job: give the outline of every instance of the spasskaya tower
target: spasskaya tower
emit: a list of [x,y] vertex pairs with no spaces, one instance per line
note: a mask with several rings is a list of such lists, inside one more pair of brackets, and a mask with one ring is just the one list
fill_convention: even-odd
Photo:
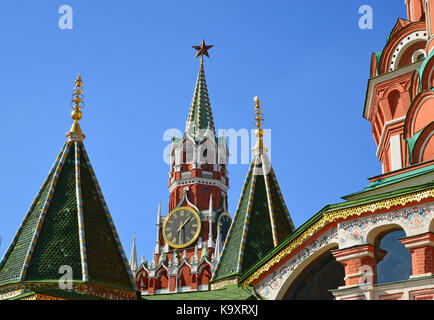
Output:
[[161,216],[161,205],[158,210],[157,225],[157,239],[152,261],[148,263],[142,263],[136,274],[136,281],[143,294],[151,294],[208,290],[208,284],[215,266],[232,220],[227,211],[227,192],[229,188],[227,165],[228,152],[225,137],[217,137],[206,83],[204,65],[204,56],[209,57],[208,50],[213,47],[202,40],[201,46],[193,46],[197,51],[196,58],[200,57],[200,66],[192,101],[186,124],[185,132],[182,138],[172,137],[170,152],[170,168],[168,185],[170,194],[168,216]]

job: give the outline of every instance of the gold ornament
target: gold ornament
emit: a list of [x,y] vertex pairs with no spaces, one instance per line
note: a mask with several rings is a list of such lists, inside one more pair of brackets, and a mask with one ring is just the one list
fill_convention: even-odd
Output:
[[293,250],[303,244],[305,240],[311,237],[328,223],[336,222],[339,219],[345,219],[355,215],[359,216],[363,213],[375,212],[377,210],[384,209],[388,209],[394,206],[402,206],[415,201],[419,202],[423,199],[430,198],[434,198],[434,188],[390,199],[383,200],[372,203],[325,213],[324,213],[321,218],[302,233],[281,250],[275,254],[273,258],[267,261],[257,270],[241,282],[241,287],[247,287],[261,276],[286,257],[288,257]]
[[78,121],[82,118],[82,114],[81,110],[84,106],[83,99],[83,88],[82,86],[83,82],[80,73],[79,73],[77,78],[75,81],[75,85],[74,90],[73,97],[71,101],[73,105],[72,104],[73,111],[71,112],[71,116],[74,121],[74,122],[71,128],[70,132],[76,132],[81,133],[81,130]]

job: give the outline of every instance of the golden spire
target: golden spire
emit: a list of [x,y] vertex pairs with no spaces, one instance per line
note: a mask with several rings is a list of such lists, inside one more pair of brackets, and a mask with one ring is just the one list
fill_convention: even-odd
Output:
[[264,121],[261,107],[261,103],[257,95],[254,97],[255,105],[255,110],[256,118],[255,116],[257,130],[256,128],[255,133],[255,134],[258,139],[256,145],[254,149],[263,149],[264,147],[262,139],[263,135],[263,130],[261,127]]
[[74,91],[72,101],[71,99],[72,104],[73,112],[72,110],[71,116],[74,121],[74,122],[71,128],[70,132],[73,132],[82,133],[79,125],[78,122],[81,119],[82,115],[81,109],[84,107],[83,98],[83,88],[82,86],[83,82],[80,73],[79,73],[77,78],[74,83],[75,83]]

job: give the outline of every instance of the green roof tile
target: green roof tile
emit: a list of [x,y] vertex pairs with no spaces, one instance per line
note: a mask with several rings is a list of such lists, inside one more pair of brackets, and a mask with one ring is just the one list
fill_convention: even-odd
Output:
[[266,154],[258,153],[254,157],[250,166],[244,185],[238,207],[232,224],[223,248],[221,256],[212,279],[217,280],[236,275],[240,275],[261,259],[270,251],[290,234],[295,229],[284,201],[274,172]]
[[61,276],[59,269],[61,265],[69,265],[72,269],[73,281],[86,282],[135,291],[137,286],[131,275],[126,257],[94,173],[82,142],[68,141],[64,146],[45,182],[35,199],[20,228],[0,264],[0,286],[12,282],[22,282],[29,284],[37,282],[39,284],[56,282]]
[[215,137],[215,130],[207,86],[205,76],[204,66],[203,63],[203,59],[201,59],[198,77],[197,80],[191,105],[186,125],[186,132],[192,137],[198,137],[200,141],[203,136],[199,137],[200,134],[204,135],[207,129],[211,130]]
[[50,279],[54,280],[59,278],[59,268],[63,265],[69,265],[72,269],[74,279],[81,280],[81,274],[80,249],[78,234],[77,207],[77,202],[75,190],[74,147],[73,145],[68,153],[66,160],[62,168],[54,190],[53,196],[37,242],[25,280],[28,281],[34,281]]
[[434,171],[434,164],[430,165],[405,172],[371,182],[367,187],[360,191],[343,196],[342,198],[352,200],[351,197],[358,195],[362,195],[367,192],[378,189],[410,179],[416,177],[430,173]]

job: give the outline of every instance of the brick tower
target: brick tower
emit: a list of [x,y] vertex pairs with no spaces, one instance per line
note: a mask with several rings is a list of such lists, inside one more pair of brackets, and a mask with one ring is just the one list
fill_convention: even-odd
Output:
[[215,129],[205,76],[203,55],[209,56],[207,51],[213,46],[207,46],[203,40],[200,46],[193,46],[197,51],[196,58],[200,57],[199,72],[190,109],[187,120],[184,136],[180,138],[172,138],[170,154],[169,190],[170,194],[168,213],[165,217],[161,216],[161,206],[159,206],[157,221],[157,239],[152,261],[148,263],[142,263],[136,274],[136,281],[143,294],[154,294],[208,290],[208,285],[212,272],[215,267],[224,240],[231,224],[231,218],[227,211],[227,191],[229,187],[228,172],[226,167],[228,154],[225,137],[216,137]]
[[364,112],[364,117],[371,122],[374,139],[377,145],[377,156],[382,164],[383,174],[390,176],[403,171],[408,167],[422,166],[434,156],[434,140],[432,136],[434,125],[431,121],[431,117],[434,104],[434,94],[432,90],[434,83],[434,78],[431,71],[434,64],[433,40],[434,2],[425,0],[406,0],[408,20],[399,19],[388,37],[387,43],[383,50],[372,54],[371,63],[371,77],[369,81]]

